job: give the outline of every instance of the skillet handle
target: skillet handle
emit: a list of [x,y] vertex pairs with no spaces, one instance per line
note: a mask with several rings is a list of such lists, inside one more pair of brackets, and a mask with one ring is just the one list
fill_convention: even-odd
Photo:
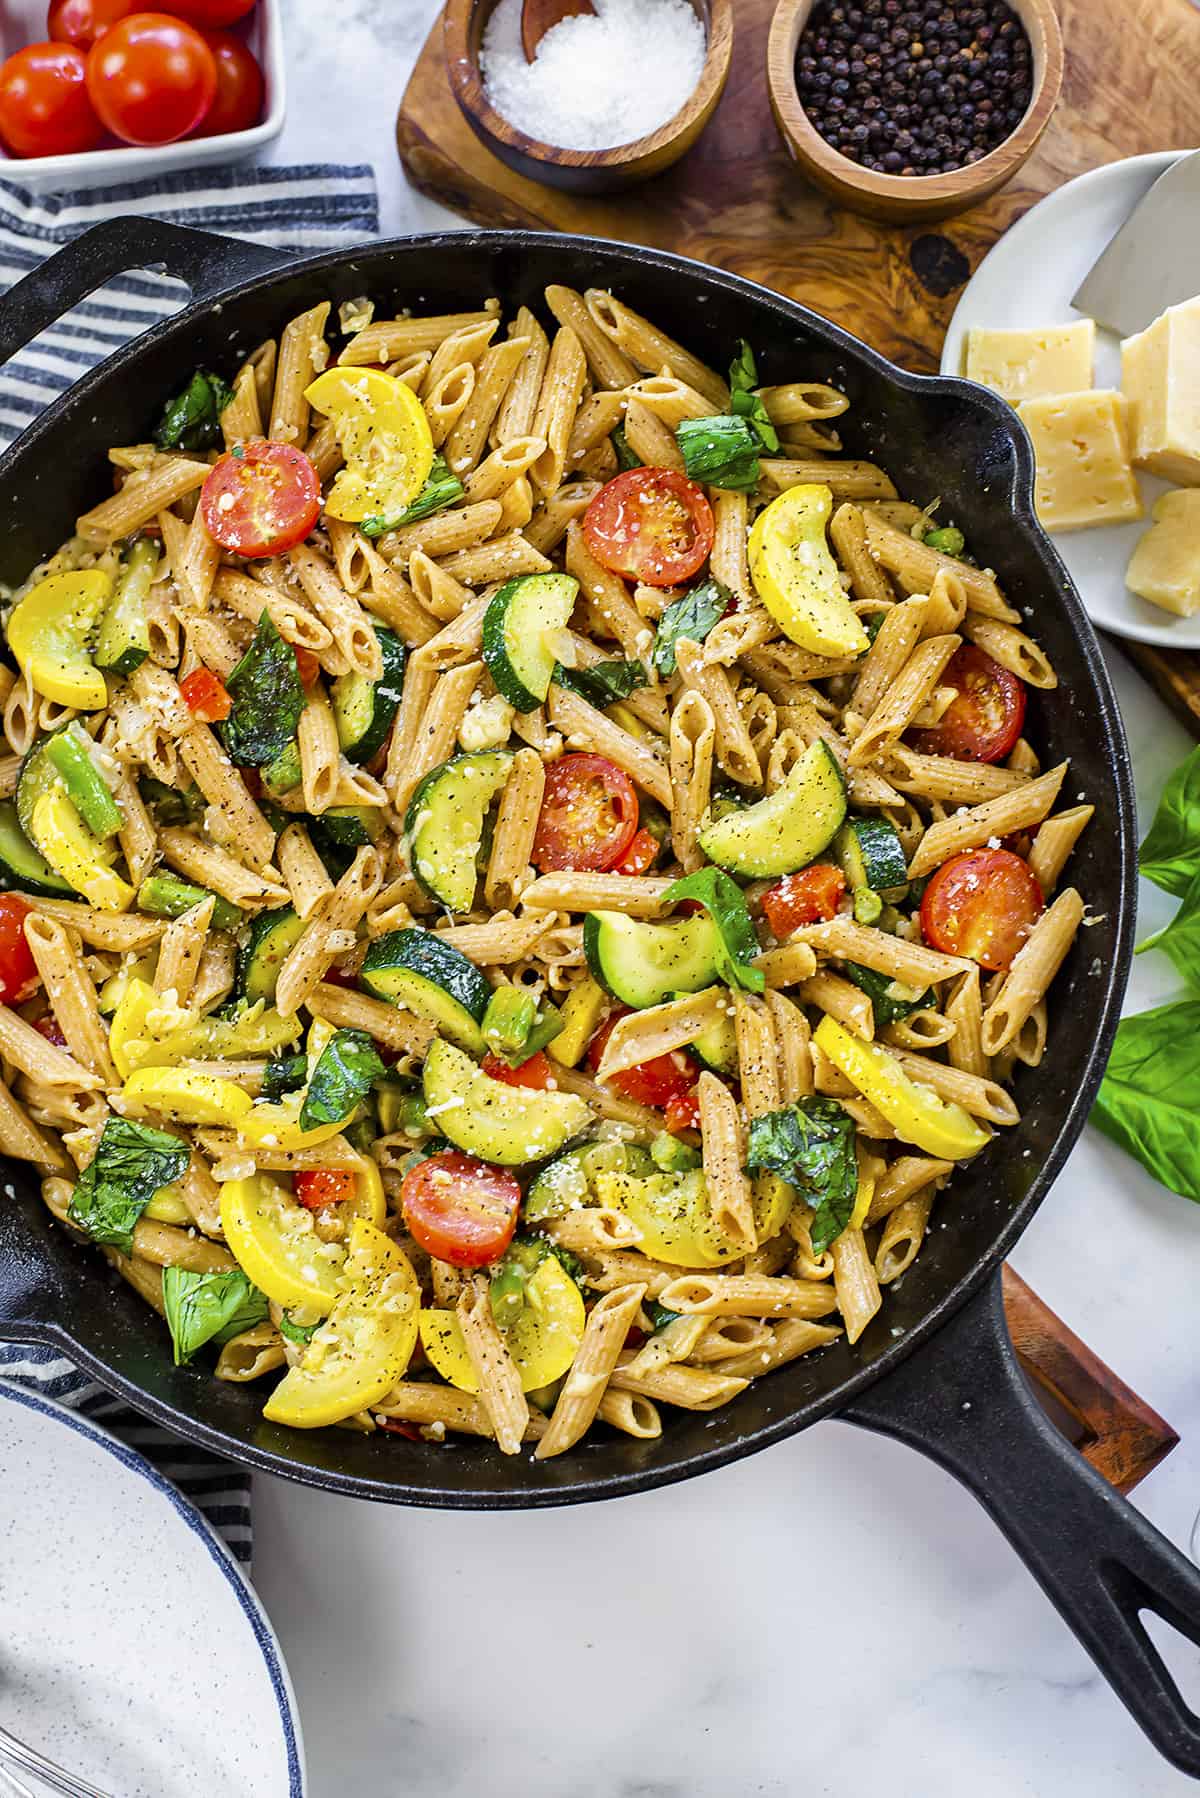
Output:
[[75,238],[16,283],[0,300],[0,363],[4,362],[75,305],[115,275],[141,268],[159,269],[186,282],[194,300],[202,299],[240,280],[267,273],[290,259],[285,252],[152,218],[128,216],[107,220]]
[[1200,1718],[1190,1709],[1140,1619],[1142,1609],[1153,1612],[1200,1646],[1200,1571],[1093,1469],[1048,1419],[1020,1368],[1007,1333],[999,1274],[926,1345],[841,1413],[846,1420],[900,1439],[939,1463],[963,1483],[987,1509],[1151,1741],[1166,1758],[1193,1777],[1200,1776]]

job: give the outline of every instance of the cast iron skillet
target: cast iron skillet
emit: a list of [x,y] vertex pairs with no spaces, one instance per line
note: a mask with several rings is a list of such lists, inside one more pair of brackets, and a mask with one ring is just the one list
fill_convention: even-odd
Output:
[[998,1268],[1061,1168],[1085,1121],[1110,1045],[1128,969],[1134,914],[1134,814],[1129,761],[1117,709],[1092,631],[1061,563],[1034,520],[1029,442],[1003,402],[964,382],[908,376],[806,309],[737,278],[657,251],[568,236],[478,232],[405,240],[290,262],[264,249],[150,221],[123,219],[95,228],[18,284],[0,305],[1,359],[117,271],[162,266],[191,285],[193,304],[85,377],[35,421],[0,462],[0,579],[15,583],[60,541],[105,488],[108,445],[145,439],[163,401],[199,363],[229,371],[239,356],[316,300],[372,294],[380,312],[462,310],[493,294],[540,310],[546,283],[610,287],[720,367],[740,335],[753,342],[763,380],[829,379],[849,393],[848,448],[881,460],[906,496],[923,503],[937,495],[1033,622],[1061,677],[1056,694],[1033,694],[1029,730],[1047,765],[1071,757],[1067,796],[1085,793],[1098,810],[1071,870],[1101,921],[1084,932],[1055,988],[1051,1051],[1041,1069],[1017,1076],[1022,1123],[955,1179],[921,1255],[854,1350],[843,1342],[768,1377],[717,1414],[672,1414],[660,1441],[596,1440],[546,1465],[470,1444],[439,1454],[393,1436],[295,1432],[263,1421],[257,1390],[215,1382],[203,1367],[174,1368],[153,1313],[48,1218],[27,1168],[10,1168],[17,1198],[0,1207],[0,1337],[52,1344],[158,1422],[244,1463],[329,1490],[390,1502],[493,1510],[599,1499],[668,1483],[727,1463],[832,1413],[911,1442],[965,1482],[990,1511],[1159,1749],[1179,1766],[1200,1775],[1200,1719],[1188,1709],[1138,1618],[1146,1607],[1200,1641],[1200,1575],[1066,1444],[1029,1393],[1006,1336]]

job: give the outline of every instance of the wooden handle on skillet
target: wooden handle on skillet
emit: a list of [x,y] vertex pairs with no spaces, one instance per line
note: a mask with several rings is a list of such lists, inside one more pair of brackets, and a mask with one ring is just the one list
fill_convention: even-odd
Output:
[[115,275],[141,268],[158,268],[188,284],[193,300],[202,299],[244,279],[272,271],[288,260],[284,252],[163,221],[130,216],[107,221],[82,234],[19,280],[0,301],[0,363],[4,362],[76,304]]
[[1200,1571],[1097,1473],[1049,1421],[1021,1370],[1007,1333],[998,1274],[921,1349],[872,1386],[842,1414],[846,1420],[901,1439],[941,1464],[965,1485],[987,1509],[1151,1741],[1167,1759],[1194,1777],[1200,1776],[1200,1718],[1190,1709],[1139,1617],[1149,1609],[1200,1646]]

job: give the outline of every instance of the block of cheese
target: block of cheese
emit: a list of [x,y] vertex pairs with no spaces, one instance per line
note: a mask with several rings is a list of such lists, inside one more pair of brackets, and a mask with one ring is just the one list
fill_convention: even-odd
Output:
[[1200,485],[1200,297],[1166,310],[1149,328],[1122,343],[1122,386],[1130,411],[1132,454],[1135,464],[1179,485]]
[[1152,510],[1153,525],[1139,540],[1127,569],[1126,582],[1131,591],[1152,603],[1185,618],[1200,610],[1200,488],[1170,491],[1159,498]]
[[1024,402],[1017,408],[1033,442],[1036,461],[1035,506],[1040,522],[1050,531],[1067,531],[1134,520],[1144,515],[1140,491],[1131,466],[1124,401],[1120,394],[1106,389],[1049,396]]
[[1026,330],[975,328],[967,333],[965,376],[988,387],[1013,403],[1053,394],[1082,391],[1092,387],[1095,326],[1090,318],[1073,324]]

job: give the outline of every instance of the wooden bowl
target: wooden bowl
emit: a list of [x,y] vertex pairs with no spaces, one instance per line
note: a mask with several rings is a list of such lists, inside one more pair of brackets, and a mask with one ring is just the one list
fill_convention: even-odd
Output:
[[486,96],[478,64],[484,28],[498,0],[448,0],[443,18],[443,41],[450,86],[462,113],[480,141],[510,167],[529,179],[576,193],[597,195],[630,187],[670,167],[690,149],[707,124],[719,101],[730,69],[733,41],[733,0],[689,0],[707,31],[706,57],[696,89],[676,115],[652,134],[615,147],[597,150],[570,150],[542,142],[520,131],[493,108]]
[[886,222],[933,220],[965,209],[981,201],[1007,182],[1028,159],[1044,130],[1060,94],[1063,72],[1063,49],[1059,24],[1051,0],[1008,0],[1028,34],[1032,53],[1033,93],[1025,116],[1009,137],[979,161],[948,173],[923,176],[893,176],[867,169],[839,153],[815,130],[799,98],[794,71],[798,45],[816,0],[779,0],[772,22],[768,45],[768,84],[773,115],[790,154],[811,181],[849,209]]

